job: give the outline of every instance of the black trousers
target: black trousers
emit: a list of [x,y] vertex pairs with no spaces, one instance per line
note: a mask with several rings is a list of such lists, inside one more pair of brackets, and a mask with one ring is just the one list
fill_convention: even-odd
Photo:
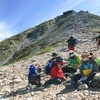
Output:
[[[96,73],[96,72],[92,74],[88,77],[87,78],[86,80],[81,83],[88,84],[90,80],[91,81],[92,81],[94,76]],[[78,81],[78,79],[79,81],[81,77],[82,78],[81,74],[76,74],[78,75],[74,75],[73,80],[76,84]]]
[[45,82],[45,85],[57,84],[61,84],[64,80],[65,81],[64,79],[60,78],[56,78],[54,79],[50,79]]
[[65,66],[62,68],[64,74],[65,73],[73,73],[77,71],[76,69],[71,67]]
[[33,85],[41,85],[41,77],[42,76],[38,75],[31,77],[29,73],[28,78],[29,83],[31,83]]

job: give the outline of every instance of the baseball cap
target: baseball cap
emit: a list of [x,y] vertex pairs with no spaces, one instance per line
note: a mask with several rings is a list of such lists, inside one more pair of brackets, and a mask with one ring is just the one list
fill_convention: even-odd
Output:
[[53,56],[57,56],[59,54],[57,52],[53,52],[52,55]]

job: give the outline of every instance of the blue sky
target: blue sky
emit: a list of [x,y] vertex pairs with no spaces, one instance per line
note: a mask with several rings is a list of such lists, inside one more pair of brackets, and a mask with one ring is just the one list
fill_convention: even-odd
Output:
[[75,10],[77,12],[81,10],[88,11],[91,13],[95,14],[100,16],[100,0],[0,0],[0,41],[11,36],[21,32],[27,29],[35,26],[45,21],[55,18],[55,17],[60,15],[64,13],[63,12],[70,10]]

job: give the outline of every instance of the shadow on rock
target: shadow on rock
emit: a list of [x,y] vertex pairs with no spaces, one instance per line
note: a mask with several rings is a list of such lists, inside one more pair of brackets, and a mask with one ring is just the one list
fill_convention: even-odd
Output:
[[75,91],[75,88],[71,89],[67,89],[65,88],[61,91],[60,92],[60,93],[55,94],[57,95],[69,93]]
[[0,99],[2,98],[6,98],[15,97],[18,95],[23,95],[29,93],[30,92],[41,91],[45,88],[40,89],[42,88],[36,87],[32,89],[27,89],[26,87],[22,87],[24,88],[21,88],[15,91],[12,91],[12,92],[8,94],[4,94]]

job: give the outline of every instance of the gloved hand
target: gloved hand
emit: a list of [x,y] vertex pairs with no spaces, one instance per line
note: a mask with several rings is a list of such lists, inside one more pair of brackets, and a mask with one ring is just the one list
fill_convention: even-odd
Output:
[[80,78],[80,82],[84,81],[88,78],[86,77],[82,78]]

